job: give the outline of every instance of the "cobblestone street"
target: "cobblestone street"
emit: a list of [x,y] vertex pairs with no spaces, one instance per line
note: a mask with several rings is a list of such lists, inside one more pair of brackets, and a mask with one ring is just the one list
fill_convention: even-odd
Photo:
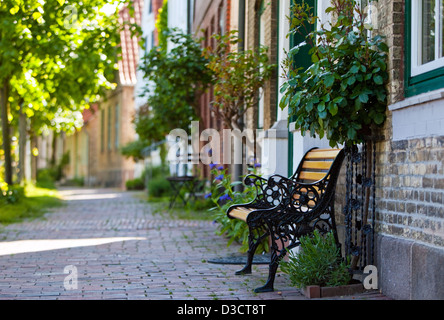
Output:
[[[65,189],[60,191],[66,201],[66,205],[53,210],[42,219],[15,224],[2,228],[0,235],[0,299],[70,299],[127,299],[131,300],[144,299],[158,300],[179,299],[212,300],[216,299],[245,300],[283,300],[306,299],[299,290],[289,286],[290,282],[286,275],[280,272],[275,283],[275,293],[253,294],[253,289],[264,284],[268,271],[268,265],[255,265],[253,275],[237,276],[233,273],[242,266],[209,263],[208,259],[231,255],[237,252],[236,244],[228,247],[225,238],[215,235],[215,225],[210,221],[177,220],[155,212],[139,193],[122,192],[110,189]],[[376,292],[351,299],[379,299],[385,298]]]

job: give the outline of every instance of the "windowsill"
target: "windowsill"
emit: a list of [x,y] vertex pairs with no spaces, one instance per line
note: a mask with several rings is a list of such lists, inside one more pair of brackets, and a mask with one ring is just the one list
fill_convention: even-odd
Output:
[[417,95],[407,98],[401,101],[395,103],[388,106],[389,111],[394,111],[413,106],[422,104],[436,100],[443,99],[444,97],[444,88],[443,88],[436,90]]
[[266,130],[262,130],[259,134],[259,138],[261,139],[265,138],[274,139],[288,139],[288,134],[287,119],[281,119],[283,120],[278,120],[270,129]]

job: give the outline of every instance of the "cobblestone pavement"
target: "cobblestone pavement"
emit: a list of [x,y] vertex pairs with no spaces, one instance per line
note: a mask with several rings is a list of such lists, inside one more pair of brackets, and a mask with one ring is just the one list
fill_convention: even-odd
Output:
[[[225,238],[215,235],[216,226],[210,221],[179,220],[154,212],[148,203],[137,193],[123,192],[110,189],[62,189],[61,193],[66,201],[66,205],[48,212],[44,218],[6,226],[0,230],[0,299],[7,300],[37,299],[92,300],[102,299],[135,300],[141,299],[160,300],[176,299],[205,300],[223,299],[236,300],[291,300],[306,299],[299,290],[289,286],[290,281],[285,274],[279,273],[275,283],[276,292],[259,294],[253,293],[253,289],[264,284],[268,269],[267,265],[255,265],[253,274],[245,276],[235,276],[234,272],[241,266],[208,263],[209,259],[231,255],[238,251],[235,245],[228,247]],[[368,293],[347,299],[385,299],[378,293]]]

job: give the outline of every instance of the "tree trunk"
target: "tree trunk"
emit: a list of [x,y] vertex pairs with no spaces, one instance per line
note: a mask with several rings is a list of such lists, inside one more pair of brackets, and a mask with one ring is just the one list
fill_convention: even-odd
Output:
[[50,166],[53,167],[55,167],[57,163],[57,135],[56,131],[52,131],[52,135],[51,154]]
[[25,173],[26,161],[27,127],[27,120],[26,116],[23,112],[22,107],[23,109],[22,103],[20,104],[19,127],[19,167],[17,183],[21,183],[25,180],[26,176]]
[[12,185],[12,167],[11,150],[10,129],[10,125],[8,119],[8,109],[9,87],[9,81],[6,77],[3,82],[2,87],[0,93],[0,110],[1,122],[3,145],[4,155],[4,159],[5,175],[4,179],[7,184]]
[[37,181],[37,167],[38,154],[35,153],[34,150],[38,150],[37,141],[37,137],[33,131],[31,131],[30,138],[31,144],[30,142],[31,154],[31,181],[34,183],[38,182]]

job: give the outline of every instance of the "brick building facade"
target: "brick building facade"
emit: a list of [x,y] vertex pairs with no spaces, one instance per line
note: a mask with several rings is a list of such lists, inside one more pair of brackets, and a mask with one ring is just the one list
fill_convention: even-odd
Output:
[[[123,189],[127,180],[134,178],[134,161],[123,156],[120,151],[120,147],[136,139],[132,122],[135,110],[135,101],[134,92],[137,81],[136,71],[138,63],[139,51],[138,39],[132,36],[130,31],[127,27],[120,33],[121,41],[122,57],[117,61],[119,69],[117,75],[117,88],[107,93],[106,97],[84,112],[84,127],[73,135],[67,137],[64,144],[65,152],[70,151],[70,162],[65,171],[65,175],[68,180],[83,180],[84,184],[88,186],[118,187]],[[128,8],[124,8],[120,11],[119,18],[120,22],[127,21],[140,24],[143,7],[143,0],[134,0],[133,4],[134,8],[134,17],[130,16]]]
[[[437,29],[443,25],[442,1],[394,0],[381,0],[370,4],[375,32],[385,36],[389,51],[388,69],[389,73],[387,119],[380,133],[384,138],[376,143],[376,223],[377,241],[375,246],[380,288],[387,296],[403,299],[444,299],[442,267],[444,260],[444,106],[444,76],[443,39],[435,36],[443,32]],[[291,174],[305,151],[314,146],[328,147],[328,141],[302,136],[287,118],[286,110],[280,110],[277,106],[279,99],[279,75],[277,74],[264,88],[262,103],[248,113],[244,120],[247,128],[264,128],[263,138],[266,143],[270,129],[276,129],[279,147],[274,150],[277,166],[267,174],[275,173],[282,167],[288,168],[287,174]],[[288,51],[290,45],[285,36],[288,25],[287,17],[291,1],[283,0],[278,1],[240,0],[232,2],[232,9],[245,3],[245,16],[239,15],[239,20],[233,26],[242,27],[242,18],[245,28],[245,44],[247,48],[256,48],[260,43],[269,47],[270,60],[277,63],[282,60],[284,48]],[[342,212],[345,190],[345,170],[344,168],[337,191],[337,221],[345,221]],[[329,5],[329,0],[307,1],[314,6],[318,16],[326,16],[321,11]],[[264,161],[273,154],[268,151],[263,154]],[[205,6],[209,6],[216,1],[208,1]],[[362,1],[362,5],[368,6],[368,1]],[[196,17],[204,18],[196,12]]]
[[[442,77],[444,65],[442,61],[433,70],[416,75],[411,74],[412,55],[426,44],[422,45],[409,43],[420,29],[427,25],[411,19],[422,9],[422,14],[419,18],[425,19],[428,15],[427,0],[422,3],[416,1],[385,0],[377,2],[375,10],[378,14],[378,32],[385,36],[389,47],[389,97],[386,123],[381,133],[386,138],[377,145],[377,176],[378,246],[378,260],[382,288],[389,296],[405,299],[444,299],[444,277],[441,272],[444,258],[444,115],[443,82],[436,84],[435,80]],[[442,24],[442,12],[437,16]],[[436,45],[442,48],[443,44],[442,40]]]
[[[194,10],[193,29],[196,36],[204,38],[202,45],[204,48],[214,46],[215,40],[211,38],[213,34],[223,34],[230,31],[231,17],[231,0],[217,0],[213,1],[201,0],[196,0],[194,4]],[[222,132],[223,128],[222,121],[216,117],[211,109],[211,106],[213,98],[213,93],[210,87],[200,98],[199,103],[200,120],[199,127],[199,137],[202,131],[212,128]],[[205,165],[200,165],[199,168],[200,174],[204,177],[210,177],[210,168]],[[201,140],[199,150],[202,150],[208,142],[202,141]]]

